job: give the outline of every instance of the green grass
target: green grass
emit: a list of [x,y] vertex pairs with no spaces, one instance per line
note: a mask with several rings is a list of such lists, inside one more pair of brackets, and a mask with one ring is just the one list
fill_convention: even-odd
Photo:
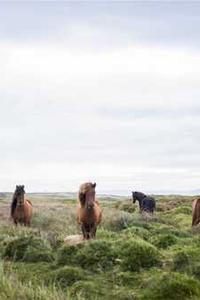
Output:
[[2,194],[0,200],[1,217],[0,222],[0,300],[25,300],[29,299],[40,300],[85,300],[105,299],[128,300],[147,300],[200,299],[200,227],[191,228],[191,204],[194,197],[170,196],[156,196],[158,210],[154,217],[146,219],[139,214],[138,206],[133,204],[130,199],[122,198],[113,199],[113,198],[99,199],[103,210],[103,218],[102,223],[98,229],[96,239],[75,245],[69,245],[64,242],[64,238],[69,235],[80,234],[80,229],[76,222],[76,200],[72,198],[66,199],[64,195],[39,195],[33,194],[29,196],[33,203],[34,213],[30,229],[22,226],[15,227],[9,220],[10,194]]

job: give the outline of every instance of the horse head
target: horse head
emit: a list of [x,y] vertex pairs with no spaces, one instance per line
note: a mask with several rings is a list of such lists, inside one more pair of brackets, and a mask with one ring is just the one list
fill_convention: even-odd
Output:
[[25,194],[24,185],[17,185],[16,188],[15,192],[15,196],[17,200],[18,205],[20,206],[24,204],[24,196]]
[[81,205],[86,207],[87,210],[91,210],[93,208],[95,200],[95,191],[96,183],[93,183],[90,182],[82,184],[79,190],[79,198]]
[[132,195],[133,203],[135,203],[137,199],[137,192],[133,192],[132,190]]

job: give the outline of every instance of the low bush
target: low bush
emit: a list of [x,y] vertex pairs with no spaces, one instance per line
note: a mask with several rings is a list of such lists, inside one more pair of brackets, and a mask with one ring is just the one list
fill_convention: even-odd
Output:
[[94,240],[87,243],[85,243],[84,247],[78,250],[75,256],[76,264],[80,265],[81,267],[93,270],[105,270],[109,269],[115,264],[117,256],[117,253],[111,242],[103,240]]
[[3,256],[4,258],[9,259],[16,261],[38,262],[41,261],[52,261],[53,259],[53,254],[52,254],[50,245],[47,240],[37,237],[30,236],[28,237],[21,237],[13,239],[9,242],[7,244],[4,249]]
[[81,268],[69,266],[65,266],[56,270],[51,273],[51,278],[52,282],[56,283],[56,285],[57,285],[63,289],[65,289],[70,286],[74,284],[76,282],[82,280],[84,280],[86,276],[84,271]]
[[115,231],[120,231],[124,229],[125,229],[132,224],[134,220],[134,216],[131,214],[127,212],[114,209],[112,210],[107,212],[107,216],[106,214],[103,219],[102,226],[105,229]]
[[124,240],[120,242],[119,251],[119,257],[121,260],[121,265],[124,270],[131,271],[138,271],[142,268],[148,268],[159,265],[161,263],[159,251],[152,245],[149,243],[143,240],[139,239],[133,239],[133,238],[128,240]]
[[166,234],[161,234],[153,236],[150,240],[152,244],[159,248],[163,248],[164,249],[169,247],[177,243],[178,240],[177,237],[170,233]]
[[181,272],[185,272],[189,274],[192,274],[199,278],[200,272],[200,248],[196,248],[186,247],[187,248],[176,251],[173,257],[173,270]]
[[195,299],[199,299],[200,295],[200,285],[198,281],[193,278],[189,277],[186,275],[178,273],[165,273],[160,276],[160,274],[152,277],[150,279],[145,287],[145,291],[141,298],[143,300],[147,300],[151,299],[156,300],[175,300],[179,299],[183,300],[194,299],[194,297],[196,297]]
[[75,245],[64,245],[58,249],[57,253],[57,257],[56,262],[58,265],[63,265],[74,264],[76,261],[75,256],[79,249],[83,247],[83,244],[79,244]]

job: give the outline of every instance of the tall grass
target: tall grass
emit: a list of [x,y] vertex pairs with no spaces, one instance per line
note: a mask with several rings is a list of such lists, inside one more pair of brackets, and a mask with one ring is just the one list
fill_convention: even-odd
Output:
[[156,196],[158,211],[153,218],[144,218],[139,214],[138,207],[128,199],[99,199],[103,209],[103,220],[97,231],[97,236],[95,240],[72,245],[64,242],[64,238],[69,235],[80,234],[80,229],[76,222],[76,200],[70,199],[69,201],[62,196],[54,195],[46,197],[42,195],[31,195],[34,209],[34,214],[30,229],[22,226],[15,227],[9,220],[9,195],[1,195],[0,202],[0,211],[2,217],[0,221],[0,299],[16,300],[20,299],[51,300],[71,300],[96,299],[147,300],[200,299],[200,247],[199,228],[191,229],[191,205],[192,197],[170,196]]

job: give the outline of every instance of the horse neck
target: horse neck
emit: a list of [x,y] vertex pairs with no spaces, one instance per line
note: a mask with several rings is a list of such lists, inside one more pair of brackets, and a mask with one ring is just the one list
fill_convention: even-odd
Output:
[[142,201],[146,196],[146,195],[142,193],[138,193],[137,197],[138,201]]

